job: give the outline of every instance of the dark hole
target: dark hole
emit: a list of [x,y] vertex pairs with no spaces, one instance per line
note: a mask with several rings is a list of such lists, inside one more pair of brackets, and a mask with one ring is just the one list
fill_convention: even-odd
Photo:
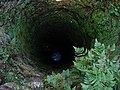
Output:
[[40,16],[42,17],[34,17],[30,23],[27,28],[28,29],[27,32],[29,33],[26,42],[28,39],[28,43],[30,43],[32,50],[31,51],[32,55],[38,58],[37,63],[39,67],[39,63],[43,63],[43,65],[47,65],[54,68],[66,68],[70,67],[75,59],[75,51],[73,47],[74,46],[78,47],[82,47],[85,46],[85,42],[86,43],[84,39],[88,36],[84,34],[86,33],[84,31],[83,33],[81,28],[82,24],[79,25],[79,23],[77,19],[76,18],[72,18],[73,16],[65,11],[56,11],[54,12],[48,13],[45,15]]
[[74,52],[73,44],[72,44],[67,36],[69,29],[70,28],[66,27],[63,25],[59,27],[58,26],[54,26],[54,24],[50,26],[47,26],[49,25],[44,26],[44,32],[42,33],[42,37],[39,37],[40,34],[39,33],[38,38],[41,38],[36,45],[38,45],[35,47],[39,47],[38,50],[40,58],[43,58],[39,61],[54,68],[67,68],[71,66],[73,64],[74,56],[75,50]]
[[[54,68],[67,68],[71,65],[73,64],[74,56],[74,49],[72,45],[73,44],[70,44],[66,39],[66,41],[65,43],[62,37],[61,40],[59,40],[57,39],[59,38],[55,38],[55,42],[53,39],[54,42],[51,41],[51,42],[49,42],[50,40],[49,39],[47,43],[42,49],[42,47],[38,50],[40,50],[39,56],[42,57],[42,61],[43,63],[48,65]],[[60,42],[56,42],[56,39],[58,40]]]

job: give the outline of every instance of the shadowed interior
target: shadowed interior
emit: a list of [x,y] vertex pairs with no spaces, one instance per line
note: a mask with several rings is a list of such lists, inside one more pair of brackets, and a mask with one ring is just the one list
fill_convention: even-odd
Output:
[[[92,40],[94,39],[95,34],[91,34],[94,30],[91,25],[89,20],[84,14],[83,16],[79,9],[72,9],[70,11],[69,7],[68,9],[63,6],[48,6],[47,4],[43,3],[35,3],[29,5],[31,5],[35,9],[29,9],[30,6],[26,7],[22,12],[22,16],[20,20],[22,20],[20,22],[22,25],[18,27],[22,28],[19,36],[22,44],[21,44],[23,48],[24,51],[31,54],[33,57],[37,57],[38,59],[38,65],[39,63],[43,63],[46,65],[57,68],[64,68],[68,67],[73,64],[73,60],[75,59],[75,51],[73,47],[73,46],[80,47],[90,48],[92,44]],[[43,7],[39,9],[38,7]],[[78,12],[77,10],[78,10],[80,11]],[[91,33],[90,31],[91,29]]]
[[[37,40],[36,43],[37,41],[36,47],[39,47],[39,49],[37,49],[39,53],[40,54],[36,56],[40,56],[41,59],[42,57],[42,61],[43,63],[51,66],[57,68],[67,67],[73,64],[74,56],[75,50],[74,52],[73,44],[70,40],[69,35],[70,31],[74,29],[71,27],[73,27],[71,22],[70,21],[68,22],[58,22],[60,21],[56,22],[57,21],[50,23],[49,19],[46,24],[45,22],[42,26],[42,28],[44,31],[37,34],[36,36],[39,36],[35,38],[39,38],[40,38],[40,42],[38,39],[35,40]],[[75,34],[70,34],[73,35]],[[39,46],[40,44],[40,48]]]

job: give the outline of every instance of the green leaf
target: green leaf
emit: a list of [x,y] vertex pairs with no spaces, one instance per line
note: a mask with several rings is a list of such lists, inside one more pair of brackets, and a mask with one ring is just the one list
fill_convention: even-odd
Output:
[[86,84],[81,83],[82,87],[82,90],[88,90],[89,85],[84,85]]
[[76,90],[76,87],[73,87],[72,90]]
[[95,45],[93,46],[98,47],[102,46],[101,45],[100,41],[99,43],[97,39],[95,39]]
[[66,78],[70,76],[70,73],[68,68],[67,70],[63,70],[62,75]]
[[115,45],[114,43],[110,49],[110,51],[115,51]]
[[114,90],[110,87],[104,87],[104,90]]

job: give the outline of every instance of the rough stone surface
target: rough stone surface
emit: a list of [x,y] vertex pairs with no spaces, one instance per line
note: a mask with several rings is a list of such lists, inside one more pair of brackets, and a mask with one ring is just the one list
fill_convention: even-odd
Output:
[[[20,80],[22,81],[16,80],[18,81],[14,80],[13,82],[9,82],[3,83],[1,82],[6,82],[4,80],[6,79],[2,78],[6,76],[1,74],[0,75],[0,84],[3,84],[1,85],[0,86],[0,90],[15,90],[13,89],[18,90],[32,90],[30,89],[35,90],[37,88],[43,88],[43,82],[41,81],[44,75],[44,74],[41,73],[35,70],[32,66],[26,65],[20,65],[22,64],[18,65],[19,66],[15,67],[20,74],[21,72],[21,79]],[[4,67],[9,66],[10,69],[11,67],[13,67],[8,64],[3,65],[5,64],[0,60],[0,70],[3,70]]]
[[[37,88],[43,88],[43,83],[41,81],[44,75],[44,74],[41,73],[37,71],[31,66],[28,64],[27,63],[28,60],[24,58],[18,54],[17,53],[15,49],[13,49],[12,44],[11,46],[9,41],[11,40],[8,34],[6,34],[4,28],[2,27],[0,27],[0,84],[0,90],[15,90],[13,89],[20,90],[32,90],[30,89],[35,90]],[[20,85],[15,82],[17,81],[10,82],[6,82],[4,78],[5,77],[7,76],[3,75],[3,73],[1,73],[2,72],[4,72],[5,68],[11,69],[12,68],[16,68],[17,69],[17,73],[18,72],[22,75],[20,76],[23,82],[24,83]],[[15,61],[13,62],[5,63],[2,61],[4,57],[3,56],[3,52],[1,50],[2,50],[5,45],[9,50],[10,48],[13,53],[10,54],[10,58],[11,58]],[[15,62],[17,64],[15,65],[17,66],[13,67]]]
[[5,44],[9,44],[7,43],[11,40],[10,39],[9,35],[6,34],[4,28],[0,27],[0,48],[2,48],[2,46],[7,45]]
[[22,84],[24,85],[19,85],[14,82],[12,82],[6,83],[0,86],[0,90],[15,90],[13,89],[18,90],[32,90],[30,89],[35,90],[36,88],[40,88],[38,89],[41,90],[43,87],[43,83],[40,81],[32,81],[30,82]]
[[35,90],[37,88],[43,88],[42,84],[43,86],[43,83],[39,82],[32,82],[25,84],[27,85],[18,86],[15,82],[11,82],[9,83],[5,83],[5,84],[0,86],[0,90],[15,90],[13,89],[18,90],[32,90],[30,89]]

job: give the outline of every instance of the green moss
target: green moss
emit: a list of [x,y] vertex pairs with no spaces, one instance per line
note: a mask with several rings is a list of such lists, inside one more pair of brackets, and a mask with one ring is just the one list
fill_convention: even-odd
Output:
[[19,21],[20,25],[18,26],[20,29],[20,41],[22,45],[26,49],[25,51],[31,52],[31,53],[36,55],[36,51],[42,46],[45,46],[47,42],[44,41],[46,40],[50,40],[48,39],[52,37],[52,34],[49,32],[52,32],[54,36],[55,35],[57,34],[53,32],[55,31],[45,31],[48,30],[55,30],[64,29],[66,30],[61,30],[64,35],[65,33],[65,36],[64,37],[75,46],[80,47],[90,48],[93,42],[92,42],[96,35],[94,31],[95,30],[94,27],[90,21],[89,16],[86,15],[79,7],[69,6],[61,6],[53,4],[51,5],[47,3],[43,2],[38,2],[40,3],[34,2],[25,7],[22,11],[20,22]]

